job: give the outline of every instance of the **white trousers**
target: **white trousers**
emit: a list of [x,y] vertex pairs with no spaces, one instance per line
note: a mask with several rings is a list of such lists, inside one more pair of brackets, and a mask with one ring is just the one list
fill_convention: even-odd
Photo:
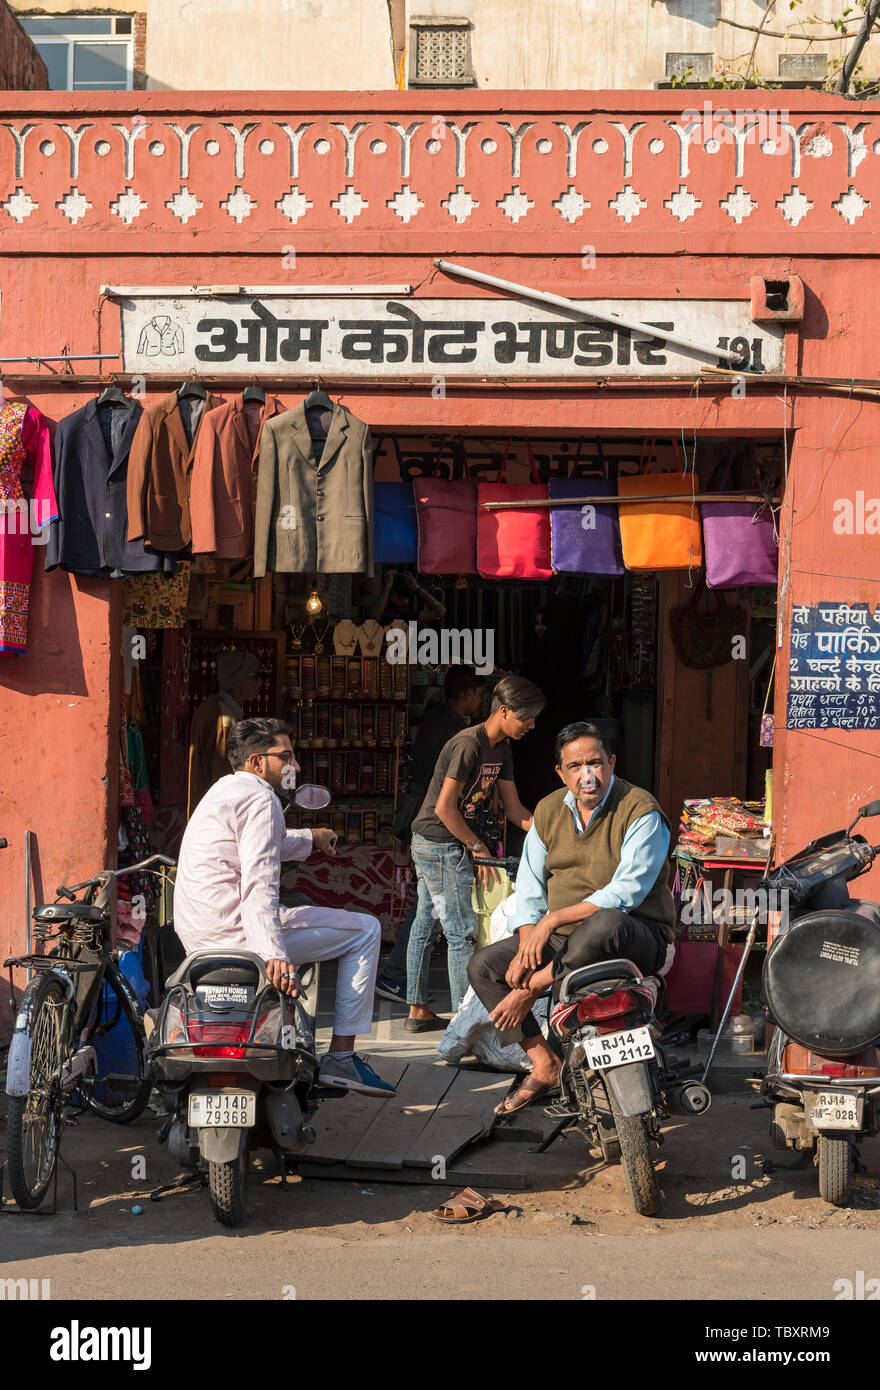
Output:
[[308,904],[295,907],[281,906],[280,913],[289,963],[298,967],[312,961],[339,960],[334,1021],[334,1032],[341,1036],[369,1034],[372,1024],[374,986],[377,972],[381,935],[380,922],[374,916]]

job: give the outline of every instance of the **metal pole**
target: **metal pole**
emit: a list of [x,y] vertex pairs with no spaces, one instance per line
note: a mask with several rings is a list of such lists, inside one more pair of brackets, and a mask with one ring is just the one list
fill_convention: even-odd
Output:
[[746,941],[743,953],[715,1036],[701,1081],[705,1084],[709,1073],[716,1049],[727,1020],[738,985],[744,972],[746,963],[755,939],[760,912],[756,909]]
[[581,319],[598,321],[625,328],[664,340],[703,356],[727,361],[736,365],[741,364],[742,356],[725,349],[697,344],[682,336],[639,321],[589,307],[568,298],[515,283],[440,259],[434,259],[434,266],[447,274],[455,275],[493,288],[510,292],[532,300],[562,308]]
[[120,355],[119,351],[115,353],[105,352],[107,353],[94,354],[72,355],[68,354],[31,356],[0,358],[0,364],[25,362],[34,363],[40,363],[52,361],[59,361],[63,362],[85,360],[117,359]]
[[[29,957],[31,951],[31,912],[32,908],[31,895],[31,831],[25,831],[25,881],[26,899],[26,953]],[[29,983],[31,978],[31,970],[29,965],[26,974]]]
[[483,502],[479,505],[486,510],[534,509],[586,505],[620,505],[654,503],[682,503],[731,501],[768,504],[768,499],[758,494],[728,493],[698,493],[692,494],[669,494],[654,496],[635,495],[631,496],[586,496],[578,498],[540,499],[491,502]]

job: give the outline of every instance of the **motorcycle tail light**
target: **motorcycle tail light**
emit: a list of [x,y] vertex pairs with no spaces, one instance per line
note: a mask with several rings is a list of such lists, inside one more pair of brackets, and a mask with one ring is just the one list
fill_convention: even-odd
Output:
[[243,1058],[246,1053],[243,1047],[229,1045],[246,1043],[250,1036],[250,1027],[246,1024],[237,1024],[201,1023],[189,1022],[189,1041],[195,1043],[212,1044],[208,1046],[197,1046],[193,1048],[193,1056],[210,1057]]
[[260,1043],[277,1044],[282,1026],[282,1012],[280,1004],[268,1004],[262,1009],[256,1021],[254,1030],[253,1041]]
[[590,995],[580,1001],[577,1010],[578,1022],[598,1023],[602,1020],[611,1018],[615,1019],[639,1007],[643,1002],[635,992],[626,988],[616,990],[604,996]]
[[188,1041],[183,1012],[175,1000],[170,1000],[167,1006],[163,1024],[161,1042],[166,1045],[177,1045],[184,1044]]

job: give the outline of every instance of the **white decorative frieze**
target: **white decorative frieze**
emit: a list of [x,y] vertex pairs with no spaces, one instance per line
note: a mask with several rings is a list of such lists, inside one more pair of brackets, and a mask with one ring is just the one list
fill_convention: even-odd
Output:
[[80,221],[93,206],[75,187],[71,187],[63,199],[59,200],[55,205],[62,214],[73,225]]
[[441,205],[454,220],[460,224],[466,221],[470,216],[473,210],[480,205],[463,186],[460,182],[454,191],[445,199],[441,201]]
[[111,212],[120,219],[126,226],[130,225],[139,217],[142,210],[149,205],[128,185],[124,190],[110,206]]
[[634,218],[639,216],[642,209],[647,207],[647,200],[642,199],[628,183],[608,204],[628,226]]
[[1,206],[14,221],[21,223],[38,208],[39,204],[32,200],[19,185]]
[[[635,227],[677,228],[690,243],[725,219],[748,229],[753,241],[765,231],[777,236],[808,225],[827,238],[832,220],[844,236],[859,224],[868,228],[880,147],[880,122],[804,114],[795,125],[774,110],[725,110],[713,96],[692,112],[591,114],[515,111],[449,115],[414,112],[321,114],[304,119],[245,113],[148,117],[118,111],[85,121],[68,116],[0,121],[0,209],[28,235],[56,230],[181,232],[194,219],[200,231],[243,229],[257,213],[260,232],[304,225],[310,235],[342,224],[424,235],[450,224],[472,228],[481,202],[480,231],[517,226],[534,239],[551,225],[588,228],[590,236]],[[149,197],[151,217],[142,218]]]
[[738,226],[759,206],[744,189],[739,183],[728,196],[718,204]]

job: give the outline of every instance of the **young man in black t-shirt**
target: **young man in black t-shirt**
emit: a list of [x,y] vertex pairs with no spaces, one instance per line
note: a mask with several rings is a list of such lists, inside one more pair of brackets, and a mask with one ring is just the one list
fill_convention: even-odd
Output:
[[[444,702],[428,711],[417,733],[413,748],[412,785],[402,799],[394,832],[402,844],[408,847],[412,832],[412,821],[419,811],[433,776],[441,751],[449,740],[470,725],[471,717],[478,712],[482,695],[482,683],[472,666],[456,665],[448,668],[444,680]],[[398,938],[377,979],[375,988],[377,995],[402,1002],[407,999],[407,956],[410,933],[416,913],[415,899],[400,929]]]
[[476,920],[471,901],[474,873],[469,855],[488,857],[490,852],[475,831],[476,816],[497,782],[507,819],[527,831],[531,825],[532,814],[522,805],[514,782],[510,740],[518,740],[531,730],[545,702],[541,690],[522,677],[505,677],[496,685],[489,717],[484,723],[456,734],[443,748],[418,816],[413,820],[411,852],[417,875],[418,899],[416,915],[412,925],[407,958],[408,996],[411,1011],[405,1025],[408,1032],[420,1032],[445,1028],[448,1020],[434,1016],[427,1004],[428,977],[435,915],[447,939],[449,977],[453,1011],[458,1010],[468,986],[466,967],[475,943]]

